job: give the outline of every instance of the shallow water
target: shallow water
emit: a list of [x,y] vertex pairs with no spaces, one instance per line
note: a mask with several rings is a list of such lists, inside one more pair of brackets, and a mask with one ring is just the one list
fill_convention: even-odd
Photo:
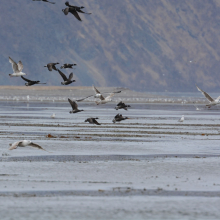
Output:
[[[91,103],[79,103],[79,109],[86,110],[77,114],[69,114],[70,108],[69,103],[25,102],[0,102],[0,161],[1,165],[0,174],[0,212],[3,219],[108,219],[217,219],[220,215],[220,150],[219,146],[220,134],[220,116],[218,107],[196,111],[195,105],[169,104],[130,104],[133,106],[127,111],[114,109],[115,103],[97,106]],[[40,145],[49,152],[44,151],[29,147],[21,148],[12,151],[8,151],[9,143],[24,139],[31,140]],[[130,118],[117,124],[112,124],[112,119],[118,112]],[[99,117],[100,126],[88,124],[84,122],[87,117]],[[185,114],[185,120],[182,124],[177,120]],[[57,114],[55,119],[49,118],[53,113]],[[52,134],[53,138],[48,138],[48,134]],[[8,211],[9,206],[14,212]]]

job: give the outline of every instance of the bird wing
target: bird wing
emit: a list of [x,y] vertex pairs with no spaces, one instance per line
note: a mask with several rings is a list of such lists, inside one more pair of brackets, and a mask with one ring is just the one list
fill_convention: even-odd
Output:
[[22,141],[17,141],[19,142],[14,142],[13,144],[9,144],[11,147],[8,149],[11,150],[16,149],[21,142],[22,144]]
[[28,145],[32,147],[33,147],[46,151],[45,149],[38,145],[32,142]]
[[[82,21],[76,10],[73,8],[69,8],[69,12],[73,14],[79,21]],[[64,13],[65,13],[65,12],[64,11]]]
[[198,90],[198,91],[202,92],[203,95],[211,102],[215,101],[214,100],[210,95],[202,90],[196,85],[196,86]]
[[70,73],[69,78],[70,82],[73,77],[73,73]]
[[68,81],[68,80],[65,74],[63,73],[58,69],[59,74],[60,74],[64,81]]
[[119,106],[123,104],[123,102],[121,101],[116,105]]
[[88,96],[84,98],[77,100],[75,101],[79,102],[84,100],[88,98],[93,96],[94,95],[89,95],[91,96]]
[[109,99],[115,95],[115,93],[111,93],[110,95],[105,98],[105,99]]
[[98,91],[100,90],[96,90],[98,89],[93,85],[93,89],[94,89],[96,94],[102,94]]
[[78,108],[78,107],[77,103],[68,98],[68,100],[70,104],[71,105],[73,110],[79,109]]
[[50,64],[47,64],[48,70],[51,71],[52,71],[52,63],[48,63]]
[[17,64],[19,72],[20,70],[20,73],[23,69],[23,65],[21,61],[20,60]]
[[65,15],[68,15],[69,9],[68,7],[63,10],[63,11]]
[[15,61],[11,60],[13,59],[9,57],[9,61],[12,65],[12,70],[13,68],[14,73],[19,73],[18,65],[17,65]]
[[101,125],[101,124],[97,122],[97,120],[93,118],[93,122],[97,125]]
[[53,68],[51,69],[55,69],[53,70],[57,71],[57,69],[55,65],[57,64],[55,63],[53,63],[51,67]]
[[22,79],[28,82],[34,82],[30,80],[25,78],[26,77],[21,76]]

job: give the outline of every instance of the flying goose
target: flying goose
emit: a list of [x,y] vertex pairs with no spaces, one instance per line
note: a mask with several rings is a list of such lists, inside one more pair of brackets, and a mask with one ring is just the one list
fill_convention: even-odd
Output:
[[68,98],[68,100],[73,110],[68,113],[77,113],[83,111],[85,110],[80,110],[79,111],[78,106],[76,102],[71,100],[71,99]]
[[121,109],[127,110],[128,107],[132,107],[129,105],[125,105],[125,102],[124,104],[121,100],[121,102],[119,102],[115,108],[116,110]]
[[88,118],[84,121],[87,122],[89,122],[91,124],[102,125],[95,120],[100,118],[98,118]]
[[23,141],[14,142],[13,144],[9,144],[9,146],[12,146],[8,149],[10,150],[17,149],[17,147],[24,147],[29,146],[33,147],[46,151],[45,149],[44,149],[40,146],[36,144],[31,141],[27,140],[21,140]]
[[62,85],[68,85],[72,83],[73,82],[75,82],[75,80],[72,80],[73,76],[73,72],[72,74],[71,72],[68,79],[64,73],[63,73],[58,69],[59,74],[60,74],[64,81],[65,82],[61,82]]
[[73,69],[73,66],[76,66],[78,64],[65,64],[67,63],[63,64],[60,68],[62,69],[65,68],[63,69],[69,68]]
[[[111,98],[117,93],[121,93],[121,91],[117,91],[110,93],[110,95],[105,98],[103,96],[95,86],[93,86],[94,92],[95,90],[95,94],[94,98],[99,98],[100,100],[98,103],[96,100],[96,103],[97,105],[102,104],[107,104],[105,103],[109,102],[113,100]],[[91,96],[88,96],[82,99],[76,100],[78,102],[82,101],[88,98],[93,96],[94,95],[89,95]]]
[[117,114],[112,121],[113,123],[122,121],[123,120],[130,119],[127,117],[123,117],[122,114]]
[[220,100],[219,102],[220,98],[220,96],[216,99],[215,100],[207,93],[202,90],[196,85],[196,86],[198,90],[199,91],[204,95],[209,102],[210,103],[205,106],[208,106],[210,109],[210,107],[215,105],[220,104]]
[[14,61],[13,60],[10,56],[9,58],[9,62],[12,64],[12,68],[14,72],[13,74],[9,74],[10,77],[16,77],[26,75],[26,74],[22,72],[23,68],[23,65],[21,61],[20,61],[17,63]]
[[54,2],[50,2],[46,0],[32,0],[35,1],[40,1],[47,2],[52,4],[56,4]]
[[28,79],[26,79],[26,78],[22,76],[20,77],[28,83],[25,83],[26,86],[31,86],[37,84],[47,84],[45,83],[40,83],[40,81],[32,81]]
[[70,5],[68,1],[67,2],[66,0],[65,5],[71,8],[74,8],[77,12],[87,14],[93,14],[91,13],[87,13],[82,11],[81,9],[86,8],[82,6],[81,7],[75,6]]
[[60,64],[58,63],[49,63],[45,66],[43,67],[47,67],[49,71],[55,70],[56,72],[57,70],[57,69],[55,65]]

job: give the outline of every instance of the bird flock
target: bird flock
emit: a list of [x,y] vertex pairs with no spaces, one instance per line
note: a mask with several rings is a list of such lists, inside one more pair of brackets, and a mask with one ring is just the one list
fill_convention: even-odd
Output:
[[[98,105],[107,103],[111,101],[113,96],[118,93],[122,93],[122,90],[110,92],[105,92],[101,93],[94,85],[93,90],[95,91],[95,95],[90,95],[81,99],[74,101],[68,98],[68,101],[72,109],[69,113],[72,114],[79,113],[85,110],[79,110],[76,102],[80,102],[90,97],[95,96],[93,97],[99,100],[95,102]],[[60,68],[56,67],[61,63],[56,62],[54,63],[48,63],[44,66],[50,71],[56,71],[59,73],[63,80],[61,83],[63,85],[69,85],[76,81],[73,78],[73,74],[72,72],[67,76],[60,70],[61,69],[72,69],[78,64],[70,64],[68,63],[62,64]],[[20,77],[26,82],[25,85],[28,86],[32,86],[38,84],[46,84],[39,81],[35,81],[25,78],[26,73],[22,72],[23,68],[23,64],[20,60],[17,64],[10,56],[9,61],[12,65],[13,73],[8,75],[11,77]],[[77,20],[82,21],[81,16],[80,18],[79,13],[90,15],[92,13],[87,13],[81,10],[85,7],[81,6],[81,7],[71,5],[67,0],[64,4],[68,7],[62,10],[65,15],[71,14],[74,15]],[[20,141],[10,144],[9,150],[15,149],[19,147],[31,146],[39,149],[44,150],[42,147],[32,142],[27,140],[22,140],[24,141]],[[121,100],[115,108],[117,110],[122,109],[126,110],[132,106],[124,104]],[[117,114],[112,121],[114,123],[124,120],[128,119],[128,117],[123,117],[122,114]],[[88,118],[84,121],[95,125],[102,125],[96,120],[100,118]],[[45,0],[32,0],[35,1],[40,1],[52,4],[56,3]],[[51,118],[55,119],[55,114],[51,114]],[[105,98],[103,94],[109,94]]]
[[[101,93],[94,85],[93,90],[95,91],[95,95],[90,95],[81,99],[74,101],[68,98],[68,101],[72,109],[69,113],[72,114],[79,113],[85,110],[79,110],[76,102],[80,102],[90,97],[95,96],[93,97],[99,100],[95,102],[98,105],[107,103],[111,101],[113,96],[118,93],[122,93],[122,90],[110,92],[105,92]],[[56,62],[57,63],[49,63],[44,66],[50,71],[56,71],[59,73],[63,80],[61,83],[63,85],[69,85],[76,81],[73,78],[73,73],[71,72],[68,77],[59,69],[72,69],[78,64],[73,64],[65,63],[59,68],[55,67],[60,63]],[[36,81],[25,78],[26,73],[22,72],[23,68],[23,64],[20,60],[17,64],[10,56],[9,61],[12,65],[13,73],[8,75],[11,77],[20,77],[26,82],[25,85],[28,86],[32,86],[38,84],[45,84],[47,83],[42,83],[38,80]],[[66,8],[62,10],[65,15],[72,14],[78,21],[83,22],[79,14],[80,13],[88,15],[92,14],[83,11],[84,7],[82,6],[80,7],[71,5],[68,1],[65,2]],[[30,141],[24,140],[17,142],[13,143],[9,149],[12,150],[18,147],[32,146],[33,147],[44,150],[43,148],[36,144]],[[209,108],[215,105],[220,104],[220,97],[214,99],[207,93],[202,90],[196,85],[197,89],[206,97],[209,102],[206,106]],[[116,110],[123,109],[127,111],[131,106],[126,104],[120,101],[115,108]],[[128,117],[123,117],[122,114],[117,114],[112,121],[114,123],[129,119]],[[88,118],[84,121],[91,124],[102,125],[96,120],[100,118]],[[47,0],[31,0],[34,1],[41,1],[46,3],[55,4],[55,2],[51,2]],[[179,121],[180,122],[184,122],[184,117],[183,115]],[[104,94],[109,93],[109,95],[104,98]],[[55,119],[55,113],[50,117]]]

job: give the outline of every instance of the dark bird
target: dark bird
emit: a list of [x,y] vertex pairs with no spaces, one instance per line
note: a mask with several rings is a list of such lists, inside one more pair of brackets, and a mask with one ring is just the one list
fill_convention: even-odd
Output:
[[32,0],[35,1],[41,1],[53,4],[56,4],[54,2],[50,2],[46,0]]
[[34,81],[24,78],[26,77],[21,76],[22,79],[28,83],[25,83],[26,86],[31,86],[37,84],[47,84],[45,83],[40,83],[40,81]]
[[123,117],[122,114],[117,114],[114,118],[112,122],[115,123],[115,122],[119,122],[123,120],[130,119],[127,117]]
[[125,102],[124,104],[121,100],[121,102],[119,102],[115,108],[116,110],[121,109],[127,110],[128,107],[132,107],[129,105],[125,105]]
[[59,74],[60,74],[64,81],[65,82],[61,82],[62,85],[68,85],[72,83],[73,82],[75,82],[75,80],[72,80],[73,76],[73,72],[72,74],[71,72],[68,79],[64,73],[63,73],[58,69]]
[[100,118],[98,118],[88,118],[84,121],[87,122],[89,122],[91,124],[102,125],[95,120]]
[[81,10],[82,9],[86,7],[81,6],[81,7],[70,5],[68,1],[66,1],[65,4],[67,7],[74,8],[77,12],[87,14],[93,14],[91,13],[87,13]]
[[68,98],[68,100],[73,110],[68,113],[77,113],[83,111],[85,110],[80,110],[79,111],[78,106],[76,102],[71,100],[71,99]]
[[61,10],[63,11],[65,15],[68,15],[69,12],[73,14],[79,21],[82,21],[78,13],[78,12],[81,13],[88,14],[92,14],[90,13],[86,13],[81,10],[81,9],[85,7],[79,7],[70,5],[68,1],[64,4],[67,4],[65,5],[69,7],[66,8]]
[[69,68],[73,69],[73,66],[76,66],[78,64],[64,64],[59,68],[64,69]]
[[49,63],[45,66],[43,67],[47,67],[49,71],[55,70],[56,72],[57,70],[57,69],[55,65],[60,64],[58,63]]

